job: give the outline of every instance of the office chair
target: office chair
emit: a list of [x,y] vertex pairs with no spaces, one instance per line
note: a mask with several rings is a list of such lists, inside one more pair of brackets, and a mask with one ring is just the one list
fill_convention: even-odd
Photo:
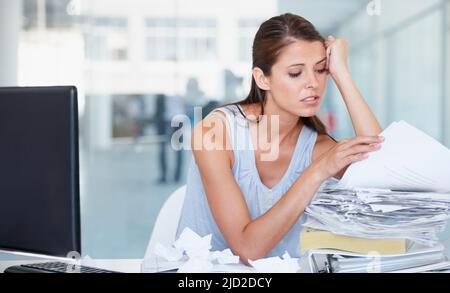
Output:
[[159,213],[152,232],[146,251],[144,258],[150,258],[154,251],[155,247],[157,243],[161,243],[163,245],[168,245],[173,243],[176,239],[176,234],[186,191],[186,185],[179,188],[170,195],[163,205]]

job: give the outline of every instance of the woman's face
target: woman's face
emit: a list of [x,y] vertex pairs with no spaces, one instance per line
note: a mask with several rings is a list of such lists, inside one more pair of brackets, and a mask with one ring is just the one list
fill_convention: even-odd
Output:
[[268,79],[270,89],[268,91],[268,103],[270,99],[282,110],[297,116],[306,117],[315,116],[320,107],[326,87],[328,72],[326,68],[326,51],[322,42],[318,41],[312,41],[297,40],[283,49],[280,54],[277,61],[272,67],[271,74]]

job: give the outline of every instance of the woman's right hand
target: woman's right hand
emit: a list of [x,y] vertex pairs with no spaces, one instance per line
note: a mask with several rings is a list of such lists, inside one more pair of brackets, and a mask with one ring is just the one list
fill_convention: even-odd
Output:
[[321,182],[343,171],[351,164],[358,161],[361,161],[368,158],[369,153],[379,150],[381,148],[381,144],[384,140],[384,138],[380,136],[357,136],[357,137],[345,139],[337,143],[330,149],[314,161],[313,166],[320,176]]

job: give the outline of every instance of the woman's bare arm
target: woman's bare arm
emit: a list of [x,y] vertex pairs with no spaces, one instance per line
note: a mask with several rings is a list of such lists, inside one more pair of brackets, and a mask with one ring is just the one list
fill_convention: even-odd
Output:
[[[346,41],[342,39],[335,39],[329,36],[327,43],[327,66],[334,81],[341,94],[351,119],[356,136],[375,136],[380,134],[382,129],[376,118],[355,84],[348,68],[347,59],[348,50]],[[338,143],[327,136],[322,136],[320,142],[316,146],[314,153],[313,162],[324,153],[334,147]],[[348,167],[348,165],[333,176],[340,180]]]
[[214,139],[215,150],[210,147],[201,149],[194,149],[194,156],[198,166],[209,205],[215,220],[220,230],[233,251],[239,256],[243,262],[247,263],[249,259],[253,260],[265,257],[286,234],[304,211],[306,207],[322,182],[312,168],[308,168],[274,206],[265,213],[256,219],[252,220],[245,200],[239,187],[232,174],[232,151],[226,150],[225,146],[229,145],[229,139],[226,133],[226,123],[215,114],[207,117],[204,121],[195,127],[192,138],[192,145],[200,146],[198,139],[202,140],[201,145],[205,146],[209,141],[211,130],[218,134],[221,133],[225,139]]
[[376,118],[355,84],[349,70],[347,62],[348,49],[347,42],[343,39],[334,39],[333,37],[329,38],[327,51],[329,55],[329,71],[334,81],[340,92],[348,110],[355,132],[357,136],[374,136],[379,134],[382,130],[382,129]]
[[355,132],[357,136],[366,136],[377,135],[383,131],[375,116],[362,96],[356,86],[349,71],[345,71],[333,77],[336,84],[342,96],[351,119]]

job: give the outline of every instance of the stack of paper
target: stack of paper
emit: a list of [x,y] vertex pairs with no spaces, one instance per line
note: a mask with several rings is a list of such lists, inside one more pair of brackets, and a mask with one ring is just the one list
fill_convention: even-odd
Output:
[[[439,232],[443,231],[450,217],[450,151],[431,137],[403,121],[392,123],[381,135],[386,138],[380,151],[370,153],[369,159],[350,165],[341,181],[330,180],[323,184],[306,210],[308,217],[304,226],[315,229],[329,231],[335,234],[371,239],[407,239],[414,243],[431,247],[437,245]],[[422,255],[423,262],[418,259],[414,262],[415,256],[385,259],[384,271],[391,271],[444,262],[443,252],[435,252]],[[358,271],[367,264],[367,259],[363,257],[355,258],[355,255],[341,254],[342,257],[328,257],[327,262],[334,265],[333,270],[345,272]],[[410,255],[408,250],[405,255]]]
[[437,234],[445,228],[446,222],[450,217],[450,151],[432,138],[426,134],[401,120],[390,125],[381,135],[385,137],[381,150],[371,153],[369,159],[350,165],[341,181],[331,180],[322,185],[306,212],[309,216],[306,226],[316,229],[330,231],[336,234],[367,238],[392,238],[409,239],[421,243],[431,245],[437,241]]
[[331,231],[335,234],[374,239],[406,239],[426,245],[434,245],[438,240],[438,233],[443,231],[447,222],[450,218],[450,193],[412,192],[405,192],[376,189],[366,189],[344,190],[336,188],[330,180],[317,194],[305,211],[308,216],[304,226],[320,230]]

